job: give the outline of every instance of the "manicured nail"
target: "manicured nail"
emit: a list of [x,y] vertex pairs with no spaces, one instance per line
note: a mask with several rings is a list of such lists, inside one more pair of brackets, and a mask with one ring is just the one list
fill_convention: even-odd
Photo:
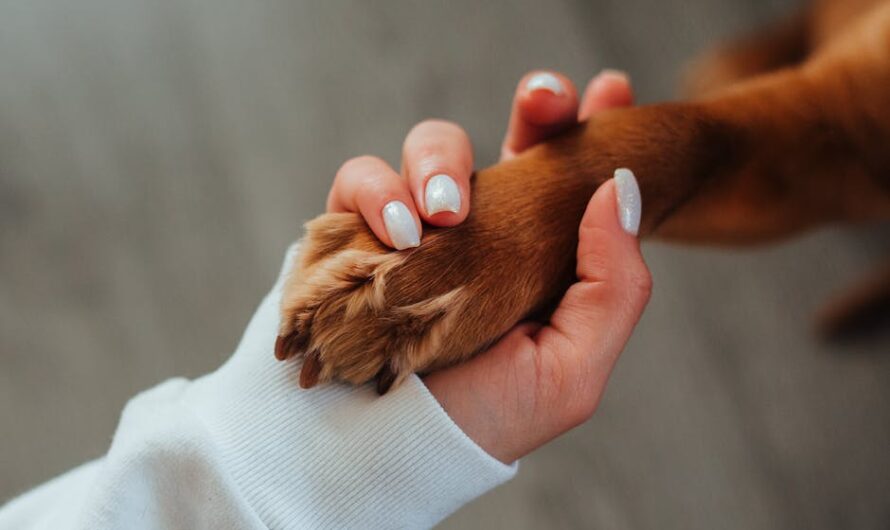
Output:
[[597,77],[600,80],[608,78],[619,79],[624,81],[629,84],[630,83],[630,79],[629,75],[625,72],[621,70],[613,69],[603,69]]
[[443,174],[439,174],[430,178],[426,184],[425,195],[425,205],[428,215],[432,215],[439,212],[446,211],[456,213],[460,212],[461,202],[460,192],[456,182],[450,176]]
[[554,75],[548,72],[539,72],[530,77],[526,83],[526,87],[529,91],[546,90],[555,95],[559,95],[563,94],[565,90],[560,80]]
[[639,187],[635,176],[631,170],[625,168],[621,168],[614,171],[614,179],[616,188],[617,208],[619,221],[623,229],[628,233],[634,235],[638,234],[641,216],[642,203]]
[[415,221],[410,211],[404,203],[400,201],[391,201],[384,206],[383,211],[383,216],[385,227],[395,248],[398,250],[419,246],[420,240]]

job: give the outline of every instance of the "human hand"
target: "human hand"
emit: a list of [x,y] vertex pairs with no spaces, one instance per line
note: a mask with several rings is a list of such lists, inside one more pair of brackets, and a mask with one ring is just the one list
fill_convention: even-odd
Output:
[[[602,185],[591,200],[580,227],[577,272],[579,280],[567,292],[547,327],[526,323],[514,329],[488,351],[463,364],[429,375],[424,382],[456,423],[482,448],[505,463],[513,461],[592,416],[612,369],[648,299],[651,281],[634,236],[639,218],[639,194],[632,173],[622,171],[621,176]],[[328,211],[359,212],[383,244],[399,249],[419,244],[422,220],[434,226],[452,226],[464,221],[469,210],[469,180],[473,165],[472,147],[464,130],[452,123],[432,119],[415,126],[405,140],[401,175],[374,156],[352,159],[340,167],[328,200]],[[580,102],[573,84],[564,76],[540,71],[524,76],[517,89],[501,158],[509,158],[603,109],[629,105],[633,99],[627,78],[614,72],[604,72],[590,82]],[[620,199],[616,216],[616,186]]]
[[[381,159],[373,156],[356,157],[345,162],[337,172],[327,199],[327,213],[350,212],[360,213],[381,242],[393,248],[400,249],[418,246],[422,230],[421,221],[433,226],[448,227],[457,225],[467,218],[470,207],[470,177],[475,163],[470,138],[460,126],[444,120],[425,120],[410,130],[403,144],[401,170],[397,171]],[[573,83],[562,75],[541,71],[529,73],[520,80],[515,93],[507,132],[502,145],[501,160],[510,159],[526,149],[569,128],[600,110],[630,105],[633,99],[628,79],[619,72],[607,70],[592,79],[580,101]]]

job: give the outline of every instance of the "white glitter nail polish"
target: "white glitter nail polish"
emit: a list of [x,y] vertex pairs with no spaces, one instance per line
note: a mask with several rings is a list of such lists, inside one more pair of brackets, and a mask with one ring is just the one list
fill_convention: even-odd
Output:
[[439,212],[446,211],[458,213],[461,207],[461,198],[459,188],[457,184],[450,176],[443,174],[439,174],[430,178],[426,184],[425,195],[425,207],[428,215],[432,215]]
[[420,239],[416,224],[414,219],[406,205],[400,201],[391,201],[384,206],[382,213],[386,230],[390,237],[395,248],[399,250],[419,246]]
[[624,168],[619,168],[614,173],[614,179],[616,187],[617,206],[619,221],[623,229],[627,232],[633,235],[637,235],[639,230],[642,206],[641,196],[638,184],[634,174],[631,170]]
[[560,80],[554,75],[548,72],[539,72],[530,77],[526,84],[526,88],[530,91],[541,90],[541,89],[549,91],[555,95],[559,95],[564,94],[565,90]]

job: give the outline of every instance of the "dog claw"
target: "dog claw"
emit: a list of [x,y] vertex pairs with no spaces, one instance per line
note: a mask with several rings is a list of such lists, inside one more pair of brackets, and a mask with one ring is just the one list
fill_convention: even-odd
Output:
[[[279,332],[274,353],[279,360],[295,358],[303,359],[298,380],[301,388],[309,388],[332,381],[361,385],[374,381],[376,392],[384,394],[397,385],[409,374],[433,364],[443,364],[441,356],[459,357],[470,350],[462,345],[465,341],[452,327],[470,310],[466,271],[451,270],[451,275],[431,284],[424,280],[433,274],[439,275],[437,259],[409,261],[406,254],[393,252],[381,244],[359,214],[325,214],[308,225],[300,257],[283,288]],[[447,353],[436,351],[441,342],[450,345]],[[450,256],[452,246],[445,244],[439,252]]]
[[319,358],[317,350],[307,353],[304,357],[299,383],[302,388],[309,389],[317,385],[319,381],[319,377],[322,369],[322,364]]
[[284,336],[278,336],[275,345],[275,356],[278,360],[283,361],[288,359],[298,354],[306,345],[305,335],[297,332],[293,332]]
[[384,395],[389,391],[396,379],[396,375],[390,368],[389,364],[385,364],[378,374],[376,388],[378,395]]
[[284,336],[278,336],[275,343],[275,356],[277,360],[281,361],[286,360],[289,356],[288,342],[288,337]]

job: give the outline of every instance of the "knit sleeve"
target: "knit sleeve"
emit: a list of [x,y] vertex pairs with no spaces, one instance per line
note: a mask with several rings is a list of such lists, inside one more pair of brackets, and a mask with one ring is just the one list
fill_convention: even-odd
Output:
[[225,466],[261,519],[272,528],[424,528],[432,526],[464,504],[514,476],[517,465],[507,466],[486,453],[460,430],[416,376],[380,398],[369,386],[357,388],[328,384],[308,391],[298,388],[299,364],[276,362],[272,353],[276,336],[281,280],[257,310],[232,360],[215,373],[193,383],[187,403],[212,434],[220,449]]
[[[124,410],[109,452],[102,458],[30,492],[0,508],[0,529],[227,528],[429,528],[479,495],[513,477],[517,464],[506,466],[486,453],[460,430],[416,376],[380,398],[369,386],[357,388],[333,384],[306,391],[297,387],[298,363],[278,363],[273,356],[282,278],[258,308],[232,357],[219,370],[194,381],[174,379],[133,398]],[[293,260],[294,248],[285,264]]]

